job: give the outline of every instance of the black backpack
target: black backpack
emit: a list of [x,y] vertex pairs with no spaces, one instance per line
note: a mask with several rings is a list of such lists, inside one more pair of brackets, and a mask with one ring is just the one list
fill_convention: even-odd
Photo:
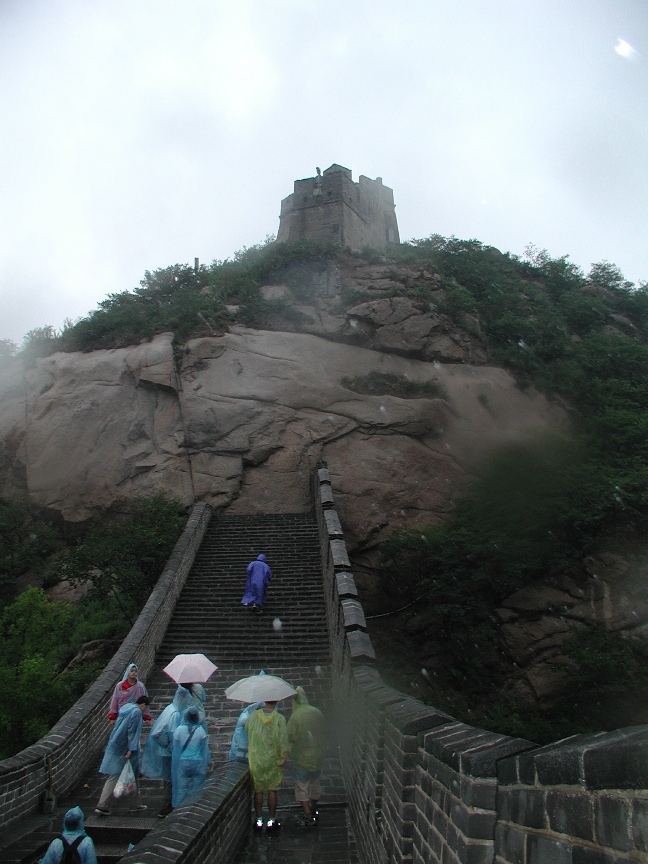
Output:
[[81,857],[78,848],[80,844],[85,838],[86,834],[83,834],[70,843],[61,835],[59,838],[62,842],[63,846],[63,853],[59,864],[81,864]]

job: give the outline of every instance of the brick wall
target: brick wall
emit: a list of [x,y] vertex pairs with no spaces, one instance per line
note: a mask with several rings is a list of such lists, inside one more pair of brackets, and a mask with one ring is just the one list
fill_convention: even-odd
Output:
[[183,585],[210,519],[212,511],[206,504],[197,504],[143,610],[126,638],[104,671],[89,689],[42,739],[14,756],[0,762],[0,827],[5,827],[38,810],[42,794],[48,785],[47,759],[52,758],[53,787],[60,794],[64,794],[74,786],[82,774],[96,763],[105,746],[109,730],[106,721],[110,697],[128,662],[138,663],[143,681],[153,666],[155,653],[161,642]]
[[632,862],[648,862],[648,727],[642,726],[590,735],[575,736],[501,761],[498,766],[498,819],[495,848],[497,864],[628,864]]
[[351,571],[326,464],[320,462],[313,486],[323,557],[334,688],[337,695],[343,767],[349,810],[362,864],[566,864],[648,864],[648,730],[646,726],[570,738],[545,747],[469,726],[384,684],[372,664],[375,657]]
[[241,763],[231,762],[219,767],[207,782],[207,787],[196,804],[178,808],[138,843],[136,849],[121,859],[126,864],[184,864],[229,864],[234,860],[244,838],[248,835],[250,824],[251,783],[247,766]]

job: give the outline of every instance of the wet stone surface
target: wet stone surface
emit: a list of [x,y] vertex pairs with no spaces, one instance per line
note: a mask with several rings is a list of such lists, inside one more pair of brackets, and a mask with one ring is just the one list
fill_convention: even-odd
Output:
[[320,816],[318,826],[306,827],[301,824],[299,816],[300,811],[295,808],[278,810],[277,815],[281,823],[281,828],[274,833],[257,832],[252,829],[252,821],[247,843],[234,860],[233,864],[269,864],[274,861],[278,864],[357,864],[358,860],[348,819],[348,810],[344,807],[333,806],[320,808]]

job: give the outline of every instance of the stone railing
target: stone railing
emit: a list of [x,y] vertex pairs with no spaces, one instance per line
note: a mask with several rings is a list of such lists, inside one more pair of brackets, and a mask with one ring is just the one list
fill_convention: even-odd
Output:
[[247,765],[239,762],[232,762],[221,765],[208,781],[207,787],[196,804],[181,807],[177,809],[138,843],[136,849],[120,858],[126,864],[214,864],[231,864],[250,828],[251,784]]
[[374,655],[350,566],[326,464],[320,463],[314,481],[314,500],[320,531],[332,659],[333,684],[340,724],[341,758],[352,825],[363,864],[624,864],[648,861],[648,726],[591,735],[575,736],[542,748],[528,741],[473,728],[386,685],[372,666]]
[[153,666],[156,651],[161,643],[179,596],[211,517],[211,508],[201,503],[194,507],[186,526],[146,604],[128,635],[103,672],[87,691],[42,739],[14,756],[0,762],[0,827],[6,827],[37,811],[48,784],[48,760],[51,760],[53,789],[61,795],[72,789],[87,770],[96,765],[105,746],[109,731],[106,720],[110,699],[115,686],[128,663],[136,662],[144,680]]

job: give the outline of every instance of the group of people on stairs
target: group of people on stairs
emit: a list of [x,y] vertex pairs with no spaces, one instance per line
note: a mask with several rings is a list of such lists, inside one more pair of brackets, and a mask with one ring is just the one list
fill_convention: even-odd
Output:
[[[108,817],[116,800],[115,791],[127,762],[133,770],[134,790],[126,799],[131,812],[144,811],[148,808],[139,801],[138,776],[163,780],[163,801],[158,816],[163,819],[175,808],[199,795],[206,779],[210,759],[205,708],[205,690],[201,683],[179,684],[172,702],[164,709],[151,728],[140,760],[140,739],[143,723],[151,723],[147,687],[139,680],[137,664],[130,662],[112,695],[108,717],[112,729],[99,770],[107,777],[94,813]],[[248,762],[254,788],[255,830],[264,830],[263,803],[267,796],[268,816],[265,830],[272,832],[281,826],[276,817],[277,789],[283,778],[282,769],[290,755],[295,783],[295,799],[302,807],[301,823],[308,826],[317,824],[321,769],[326,749],[325,717],[320,710],[310,705],[303,687],[297,686],[289,723],[277,709],[277,702],[258,702],[248,705],[239,717],[233,735],[228,759]],[[65,814],[62,833],[52,841],[40,864],[60,864],[69,859],[82,864],[98,864],[93,840],[85,834],[83,810],[74,806]],[[246,590],[241,603],[259,614],[263,611],[272,574],[265,555],[261,554],[247,566]]]
[[298,686],[292,702],[292,713],[288,723],[277,709],[277,702],[253,703],[241,713],[233,736],[229,758],[248,762],[254,788],[255,830],[262,831],[264,827],[263,811],[264,795],[267,796],[268,816],[266,831],[273,832],[281,826],[276,817],[277,790],[283,779],[282,769],[289,756],[293,764],[295,799],[303,810],[299,822],[306,826],[316,826],[319,816],[317,805],[320,796],[320,778],[327,740],[325,717],[319,709],[310,705],[303,687]]

